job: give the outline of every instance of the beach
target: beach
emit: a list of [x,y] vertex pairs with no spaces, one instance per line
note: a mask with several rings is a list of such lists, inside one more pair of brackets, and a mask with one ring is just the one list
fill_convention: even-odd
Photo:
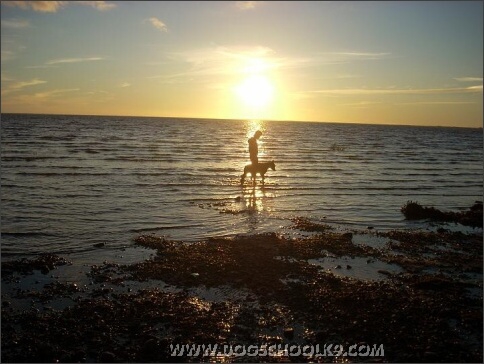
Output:
[[[2,362],[285,362],[482,362],[482,129],[235,120],[2,114],[2,237]],[[259,145],[260,161],[275,160],[275,170],[269,169],[263,181],[239,183],[244,165],[248,163],[247,137],[262,129]]]
[[[2,362],[287,362],[482,362],[482,232],[466,233],[446,229],[446,223],[435,222],[436,230],[344,230],[301,218],[292,220],[292,228],[298,237],[290,237],[280,231],[246,236],[213,238],[196,242],[173,241],[153,234],[137,236],[129,247],[99,264],[79,266],[61,256],[51,255],[2,263]],[[173,352],[174,347],[197,345],[226,345],[220,352]],[[289,348],[289,352],[260,355],[245,350],[243,345],[261,347]],[[119,263],[128,250],[146,258],[128,263]],[[69,270],[77,272],[78,280],[67,279]],[[98,254],[102,257],[104,247],[99,245]],[[482,224],[482,202],[479,211]]]

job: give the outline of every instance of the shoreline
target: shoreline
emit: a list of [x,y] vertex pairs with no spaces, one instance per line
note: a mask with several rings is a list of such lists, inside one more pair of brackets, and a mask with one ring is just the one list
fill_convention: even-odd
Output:
[[197,242],[174,241],[153,235],[141,235],[126,249],[109,254],[101,247],[99,253],[104,259],[102,264],[68,262],[64,257],[43,255],[35,259],[2,262],[2,362],[9,362],[160,362],[238,361],[238,357],[171,356],[170,344],[271,345],[279,344],[322,345],[330,343],[344,345],[358,344],[383,345],[385,355],[378,357],[242,357],[244,361],[259,362],[288,360],[330,362],[337,360],[385,362],[482,362],[482,233],[470,234],[440,228],[435,231],[414,230],[364,231],[337,231],[332,225],[314,223],[306,219],[293,219],[293,228],[300,236],[288,237],[278,232],[223,238],[216,237]]

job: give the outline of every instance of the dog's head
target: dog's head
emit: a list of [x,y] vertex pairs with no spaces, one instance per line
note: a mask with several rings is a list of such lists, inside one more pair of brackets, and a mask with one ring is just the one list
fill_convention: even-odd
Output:
[[272,160],[269,165],[270,168],[274,171],[275,171],[275,164],[273,160]]

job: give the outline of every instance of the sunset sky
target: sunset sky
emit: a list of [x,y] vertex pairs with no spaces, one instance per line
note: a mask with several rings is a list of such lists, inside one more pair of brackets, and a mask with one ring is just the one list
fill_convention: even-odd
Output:
[[151,116],[237,119],[258,119],[478,127],[483,126],[483,1],[391,1],[387,2],[303,1],[271,2],[139,1],[116,2],[106,1],[1,1],[1,112]]

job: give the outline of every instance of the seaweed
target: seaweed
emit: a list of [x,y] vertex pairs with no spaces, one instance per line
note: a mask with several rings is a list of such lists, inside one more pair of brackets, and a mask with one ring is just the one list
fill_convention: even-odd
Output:
[[482,201],[476,201],[473,206],[472,205],[468,211],[459,212],[449,211],[442,211],[433,207],[425,207],[414,201],[408,201],[405,205],[401,207],[401,211],[407,220],[416,220],[427,219],[444,222],[452,222],[459,223],[465,226],[476,227],[483,227],[483,206]]

